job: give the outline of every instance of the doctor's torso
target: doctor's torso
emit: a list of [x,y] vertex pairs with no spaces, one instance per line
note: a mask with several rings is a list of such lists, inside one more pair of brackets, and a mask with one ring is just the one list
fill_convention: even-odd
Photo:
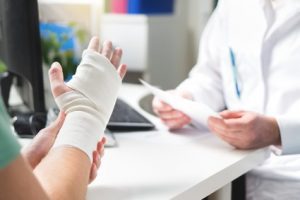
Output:
[[[220,32],[222,40],[219,50],[220,67],[225,103],[229,109],[241,109],[250,110],[271,115],[283,115],[287,113],[300,113],[300,1],[296,0],[290,1],[288,0],[284,3],[273,6],[269,0],[255,0],[229,0],[225,8],[219,10],[220,19],[224,20],[221,26],[222,32]],[[230,56],[230,49],[233,51],[236,70],[236,75],[234,75],[231,57]],[[240,98],[237,94],[236,81],[240,92]]]
[[[300,0],[275,0],[272,4],[272,0],[219,0],[218,6],[209,21],[203,33],[199,53],[199,59],[192,71],[189,78],[179,85],[177,89],[188,90],[193,96],[195,101],[201,101],[217,111],[221,111],[225,109],[252,111],[271,116],[278,119],[284,117],[290,118],[296,121],[297,127],[290,126],[289,130],[293,129],[298,136],[300,120],[299,114],[300,110]],[[259,168],[252,173],[258,173],[258,177],[268,177],[273,180],[284,177],[288,180],[295,180],[300,181],[300,173],[293,173],[296,171],[300,172],[300,155],[292,156],[277,156],[271,158]],[[298,140],[289,137],[288,140]]]

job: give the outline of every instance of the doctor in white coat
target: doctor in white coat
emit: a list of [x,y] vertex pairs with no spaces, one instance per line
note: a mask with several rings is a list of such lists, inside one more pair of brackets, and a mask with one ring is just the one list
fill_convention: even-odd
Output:
[[[218,5],[207,25],[202,37],[198,62],[186,80],[177,87],[174,93],[181,96],[205,103],[215,110],[221,112],[222,119],[211,117],[208,121],[208,125],[211,131],[235,147],[242,149],[251,149],[274,145],[282,156],[272,154],[266,162],[247,175],[247,199],[300,199],[300,156],[294,154],[300,153],[300,0],[220,0]],[[153,104],[154,111],[158,114],[164,123],[171,129],[181,128],[190,122],[190,118],[155,97]]]

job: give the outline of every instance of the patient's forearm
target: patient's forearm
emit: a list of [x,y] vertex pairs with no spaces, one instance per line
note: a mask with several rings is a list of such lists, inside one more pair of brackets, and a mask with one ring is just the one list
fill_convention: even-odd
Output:
[[[4,169],[0,170],[0,185],[1,191],[0,196],[0,200],[27,200],[31,199],[46,200],[80,200],[85,199],[86,192],[88,183],[91,164],[86,154],[80,150],[72,147],[61,147],[53,150],[47,156],[36,168],[34,172],[36,176],[32,173],[32,169],[24,159],[20,156],[8,166]],[[12,191],[11,188],[17,188],[17,191]]]
[[107,124],[117,98],[118,91],[121,85],[121,78],[117,71],[109,59],[97,52],[89,49],[84,51],[81,63],[78,67],[76,73],[67,85],[74,90],[63,94],[55,98],[59,108],[67,114],[65,122],[62,127],[54,145],[53,148],[64,146],[72,146],[80,149],[88,155],[91,163],[92,159],[92,153],[96,146],[103,136],[104,130]]
[[[37,179],[32,172],[31,168],[22,157],[21,154],[18,158],[11,163],[5,168],[0,170],[0,185],[1,191],[0,196],[0,200],[27,200],[32,199],[45,200],[49,199],[45,192],[41,186]],[[12,190],[14,188],[17,190]]]
[[39,179],[41,184],[47,193],[51,200],[80,200],[85,199],[89,177],[89,175],[91,164],[88,157],[85,153],[78,149],[73,147],[60,147],[52,150],[48,155],[36,168],[34,172]]

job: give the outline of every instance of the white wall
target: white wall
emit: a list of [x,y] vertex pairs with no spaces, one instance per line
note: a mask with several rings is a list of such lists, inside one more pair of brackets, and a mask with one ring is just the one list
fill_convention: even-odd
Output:
[[[166,78],[164,73],[153,73],[153,80],[158,83],[160,82],[156,79],[161,79],[162,86],[173,87],[187,77],[187,74],[197,61],[199,42],[203,29],[212,11],[214,0],[176,0],[176,15],[174,18],[176,25],[176,29],[175,34],[169,34],[175,37],[172,47],[173,49],[173,58],[177,58],[181,57],[180,62],[176,62],[176,64],[168,64],[161,61],[161,65],[167,65],[169,66],[168,70],[176,70],[177,76],[170,77]],[[70,18],[74,20],[80,21],[84,20],[83,25],[88,26],[85,28],[92,30],[99,30],[95,24],[99,25],[98,20],[94,22],[95,15],[91,15],[93,9],[87,5],[94,1],[98,2],[100,0],[76,0],[74,4],[72,0],[39,0],[41,18],[50,21],[55,21],[55,19],[69,19]],[[68,10],[64,8],[62,9],[56,9],[58,5],[60,8],[65,5],[73,9],[69,11],[75,11],[73,12],[67,12]],[[154,60],[158,62],[160,58],[156,56]],[[161,29],[162,34],[164,33]],[[130,52],[129,50],[125,52]]]
[[103,8],[103,4],[102,0],[101,1],[95,0],[38,0],[39,4],[39,16],[41,21],[46,22],[56,22],[69,24],[71,22],[75,22],[82,28],[92,35],[99,35],[100,20],[100,16]]
[[210,16],[213,9],[213,0],[180,0],[178,1],[183,1],[187,3],[188,4],[187,8],[187,12],[188,44],[189,48],[188,49],[189,52],[188,57],[188,63],[191,67],[196,63],[198,55],[198,50],[201,34],[204,28],[206,23]]

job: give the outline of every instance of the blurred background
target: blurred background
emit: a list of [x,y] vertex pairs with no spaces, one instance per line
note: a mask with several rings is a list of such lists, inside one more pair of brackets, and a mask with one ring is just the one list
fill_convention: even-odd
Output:
[[[47,72],[51,64],[55,61],[62,63],[65,81],[69,80],[75,72],[81,58],[81,54],[92,36],[99,36],[101,41],[108,40],[113,41],[114,47],[121,47],[124,53],[122,62],[128,65],[128,71],[124,82],[133,83],[138,83],[141,78],[163,89],[170,89],[175,87],[188,76],[189,71],[196,64],[198,57],[198,48],[202,32],[212,12],[217,4],[217,0],[0,0],[0,76],[1,94],[10,113],[14,117],[15,110],[20,111],[19,105],[26,105],[26,112],[40,112],[45,113],[47,109],[56,104],[51,96]],[[11,103],[10,93],[14,91],[12,85],[16,86],[22,100]],[[8,104],[18,107],[12,110]]]
[[39,0],[40,29],[42,41],[43,62],[46,67],[50,65],[53,61],[60,61],[64,67],[65,79],[69,79],[74,72],[79,61],[81,52],[86,46],[89,39],[93,35],[97,35],[103,40],[108,39],[113,41],[114,45],[123,48],[124,52],[123,63],[128,64],[128,73],[125,79],[126,82],[138,83],[138,78],[143,78],[153,84],[165,89],[173,88],[185,78],[191,68],[197,62],[198,46],[202,31],[216,4],[216,0]]

